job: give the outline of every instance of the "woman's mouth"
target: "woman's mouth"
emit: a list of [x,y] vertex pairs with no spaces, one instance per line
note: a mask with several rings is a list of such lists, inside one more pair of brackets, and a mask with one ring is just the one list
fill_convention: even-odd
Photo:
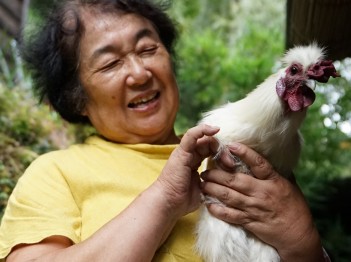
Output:
[[156,92],[156,93],[151,94],[147,96],[138,98],[128,104],[128,107],[131,108],[142,108],[153,102],[159,98],[160,96],[160,92]]

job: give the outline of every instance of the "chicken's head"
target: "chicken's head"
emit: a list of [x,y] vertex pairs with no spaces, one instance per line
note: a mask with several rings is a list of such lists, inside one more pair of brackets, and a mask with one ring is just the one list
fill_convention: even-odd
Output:
[[314,44],[307,46],[302,46],[296,47],[288,51],[283,60],[286,66],[281,76],[276,84],[276,90],[277,94],[287,105],[289,110],[294,111],[294,112],[303,110],[314,102],[315,98],[315,94],[312,88],[309,86],[312,80],[324,83],[328,81],[330,77],[338,77],[339,75],[336,71],[332,61],[328,60],[324,60],[324,54],[323,49]]

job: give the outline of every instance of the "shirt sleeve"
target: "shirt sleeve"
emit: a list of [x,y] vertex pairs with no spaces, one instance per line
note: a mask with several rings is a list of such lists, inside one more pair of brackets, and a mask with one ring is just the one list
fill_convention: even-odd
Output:
[[80,235],[81,221],[79,209],[75,202],[70,189],[63,175],[61,174],[60,169],[50,155],[44,155],[34,161],[19,180],[10,198],[1,222],[0,233],[0,259],[6,257],[14,246],[21,244],[28,244],[37,243],[50,236],[57,235],[68,237],[75,243],[80,241]]

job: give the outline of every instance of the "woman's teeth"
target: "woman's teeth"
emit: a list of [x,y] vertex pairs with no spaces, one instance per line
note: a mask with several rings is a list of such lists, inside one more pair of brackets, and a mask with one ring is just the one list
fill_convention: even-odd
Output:
[[130,103],[129,104],[128,106],[133,108],[134,107],[141,106],[139,105],[145,104],[152,101],[153,100],[159,96],[159,93],[155,93],[155,94],[145,97],[139,99]]

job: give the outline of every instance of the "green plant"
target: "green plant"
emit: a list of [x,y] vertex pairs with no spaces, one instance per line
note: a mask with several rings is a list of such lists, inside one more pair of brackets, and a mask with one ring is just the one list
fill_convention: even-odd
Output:
[[2,44],[0,49],[2,56],[0,56],[0,81],[0,219],[12,191],[18,180],[30,163],[39,155],[48,151],[66,147],[75,141],[80,141],[84,139],[91,130],[84,127],[74,127],[61,120],[59,116],[54,112],[46,104],[38,104],[37,100],[33,95],[30,89],[31,83],[30,78],[26,76],[16,50],[16,44],[13,40],[3,38]]

